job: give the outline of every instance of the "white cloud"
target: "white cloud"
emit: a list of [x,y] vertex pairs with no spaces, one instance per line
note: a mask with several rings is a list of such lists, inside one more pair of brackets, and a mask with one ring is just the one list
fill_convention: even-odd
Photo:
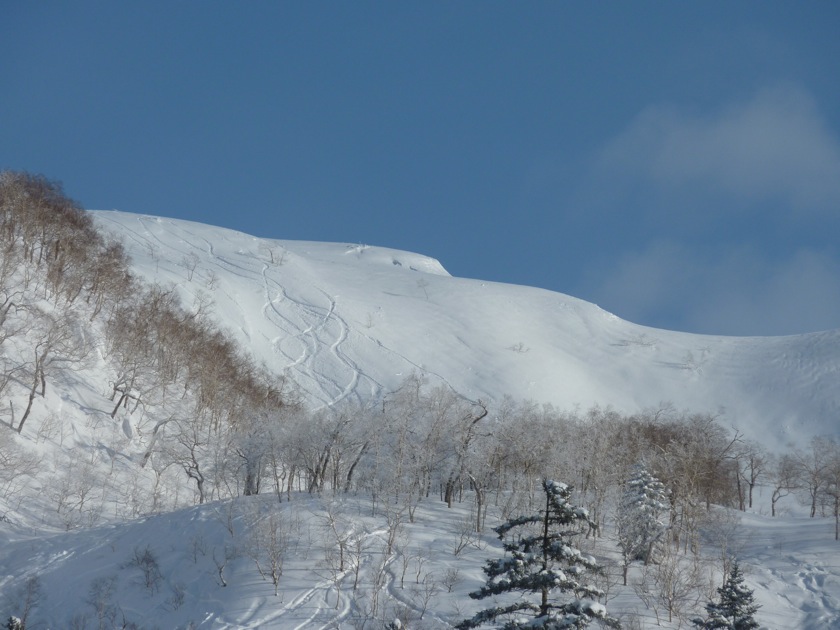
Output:
[[716,194],[745,205],[770,201],[786,204],[795,212],[822,214],[840,212],[840,144],[819,113],[812,99],[804,90],[791,86],[781,86],[761,92],[748,101],[729,106],[711,115],[686,114],[672,107],[656,106],[643,111],[629,127],[605,148],[599,159],[600,178],[611,178],[619,188],[642,185],[652,186],[655,192],[667,195],[667,201],[673,204],[683,194]]
[[824,120],[809,93],[787,84],[763,91],[746,100],[702,114],[667,106],[649,107],[599,152],[588,182],[582,186],[578,207],[589,224],[603,226],[610,245],[598,253],[580,294],[631,321],[695,332],[726,334],[791,334],[840,327],[840,251],[834,238],[840,218],[840,139]]
[[669,321],[682,330],[715,334],[760,335],[792,334],[840,327],[840,263],[825,252],[802,249],[782,259],[772,259],[750,248],[741,248],[722,255],[705,252],[672,242],[659,242],[642,250],[622,255],[610,272],[589,277],[593,300],[627,320],[645,322]]
[[707,287],[706,299],[701,300],[689,314],[689,326],[736,332],[740,334],[792,334],[840,327],[840,263],[823,253],[805,249],[784,260],[769,262],[751,255],[742,261],[738,259],[727,261],[725,265],[715,270],[714,284]]

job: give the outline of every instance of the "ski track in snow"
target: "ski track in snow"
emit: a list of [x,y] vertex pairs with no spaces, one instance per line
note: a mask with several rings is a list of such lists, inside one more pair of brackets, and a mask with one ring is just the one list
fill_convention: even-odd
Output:
[[[179,229],[177,225],[165,225],[169,238],[163,238],[154,227],[161,225],[157,218],[141,216],[137,218],[138,228],[133,228],[110,219],[112,223],[123,227],[123,233],[139,246],[144,248],[165,249],[176,256],[186,256],[197,251],[205,253],[220,270],[251,284],[257,277],[261,277],[265,295],[262,316],[279,333],[268,339],[276,355],[287,363],[280,367],[281,371],[294,373],[296,382],[309,397],[321,401],[321,407],[327,407],[352,397],[362,400],[359,390],[363,379],[369,381],[372,393],[382,391],[383,385],[362,371],[358,364],[341,348],[349,338],[350,326],[336,311],[336,301],[325,291],[318,289],[328,301],[327,307],[318,306],[290,296],[285,288],[269,274],[271,266],[261,261],[261,271],[218,253],[212,242],[202,236],[203,247],[194,242],[195,235]],[[241,327],[242,334],[250,339],[250,332]],[[288,308],[280,309],[277,303],[285,303]],[[237,304],[236,297],[228,295],[231,302]]]
[[[358,382],[359,372],[351,362],[343,360],[337,350],[347,335],[347,323],[335,315],[335,303],[330,298],[328,307],[320,307],[292,297],[277,281],[271,279],[279,296],[297,316],[302,324],[296,324],[277,306],[278,298],[272,298],[268,275],[264,269],[263,275],[266,299],[262,315],[274,326],[287,333],[287,337],[276,337],[273,341],[274,348],[284,357],[291,361],[283,370],[293,369],[315,386],[316,393],[304,383],[299,383],[309,394],[313,394],[327,406],[335,403],[350,395]],[[329,368],[336,364],[323,357],[324,347],[330,348],[330,352],[337,360],[338,367],[349,369],[348,385],[339,383],[339,375],[329,374]],[[297,357],[283,349],[289,339],[296,340],[302,344],[302,350]]]
[[[806,563],[803,568],[795,573],[795,582],[808,597],[801,607],[806,616],[806,622],[809,627],[817,628],[821,627],[830,628],[840,627],[840,616],[837,612],[840,607],[840,601],[828,594],[831,590],[825,588],[828,575],[821,566]],[[837,593],[837,585],[835,585],[833,592]]]
[[[382,350],[398,359],[406,364],[409,369],[417,372],[417,374],[433,377],[453,391],[458,391],[446,377],[438,372],[429,369],[413,361],[406,356],[384,344],[379,340],[368,335],[362,334],[365,338]],[[463,395],[465,392],[458,392]]]
[[[327,306],[317,306],[303,299],[295,299],[269,272],[273,266],[261,260],[259,271],[227,256],[219,254],[211,241],[167,223],[165,228],[173,241],[187,245],[187,249],[178,247],[155,232],[154,227],[161,225],[157,218],[141,216],[137,218],[140,229],[128,227],[103,215],[142,248],[152,247],[176,252],[175,256],[186,256],[195,251],[203,252],[222,272],[251,283],[259,277],[265,296],[262,317],[276,333],[267,337],[273,351],[284,363],[277,368],[282,372],[291,372],[295,381],[307,397],[320,401],[321,409],[351,398],[361,401],[368,397],[361,392],[362,382],[369,383],[371,397],[376,397],[387,388],[379,381],[363,371],[358,364],[343,348],[349,337],[352,329],[347,322],[337,311],[336,301],[323,289],[315,287],[327,300]],[[435,379],[451,389],[456,389],[444,375],[420,364],[369,335],[359,334],[361,338],[405,363],[408,369]],[[240,326],[242,334],[250,339],[251,333]],[[231,303],[237,304],[236,296],[228,295]],[[194,242],[195,237],[203,241],[203,247]]]
[[[183,256],[189,255],[190,251],[183,250],[169,242],[164,240],[153,230],[148,229],[145,225],[148,224],[160,225],[160,221],[154,218],[148,217],[140,217],[139,222],[144,226],[145,232],[161,246],[174,251]],[[186,242],[182,239],[176,239],[182,243]],[[166,257],[171,260],[171,257]]]
[[[351,580],[354,573],[352,569],[346,569],[338,581],[328,579],[320,580],[312,587],[304,590],[278,610],[266,616],[261,617],[257,624],[244,626],[248,628],[258,628],[269,622],[293,630],[310,630],[316,628],[325,630],[337,628],[353,611],[351,601],[353,594],[352,587],[346,584]],[[374,566],[374,557],[380,553],[379,549],[368,550],[361,558],[363,568],[360,571],[360,582],[365,583],[367,576]],[[362,534],[362,538],[380,537],[386,530],[378,530],[370,533]],[[339,598],[339,607],[330,602],[330,593]],[[390,593],[391,588],[385,588],[384,591]],[[393,556],[387,563],[393,562]]]
[[[760,529],[752,532],[743,554],[751,568],[746,574],[747,582],[758,597],[776,602],[779,610],[774,623],[768,623],[775,617],[767,617],[766,603],[758,610],[757,619],[770,628],[795,627],[804,630],[822,630],[828,628],[840,628],[840,569],[831,543],[822,543],[823,526],[818,520],[803,520],[786,523],[770,519],[758,523]],[[790,548],[798,548],[799,552],[782,551]],[[823,553],[823,549],[832,549],[830,554]]]
[[[359,399],[358,389],[363,378],[370,381],[375,391],[381,391],[382,385],[361,370],[357,363],[344,352],[342,347],[349,337],[350,327],[345,319],[338,314],[336,301],[324,289],[316,288],[327,300],[327,306],[317,306],[302,299],[293,298],[282,284],[268,275],[269,265],[263,264],[262,274],[265,302],[262,316],[272,325],[286,334],[274,337],[271,341],[276,352],[289,362],[282,370],[294,370],[313,384],[319,393],[318,397],[324,407],[333,405],[354,395]],[[301,350],[296,354],[287,348],[291,341],[298,341]],[[297,324],[289,317],[292,312],[301,323]],[[302,383],[299,383],[311,394],[316,393]],[[288,308],[282,309],[277,306],[284,302]]]
[[318,290],[329,300],[330,304],[329,311],[327,317],[332,319],[339,324],[339,334],[330,346],[330,351],[339,363],[344,365],[350,372],[351,376],[339,397],[329,404],[334,404],[349,397],[349,396],[357,391],[360,379],[363,375],[362,371],[357,364],[348,357],[342,350],[342,345],[348,339],[350,328],[345,319],[338,315],[336,311],[336,301],[324,291],[320,289]]

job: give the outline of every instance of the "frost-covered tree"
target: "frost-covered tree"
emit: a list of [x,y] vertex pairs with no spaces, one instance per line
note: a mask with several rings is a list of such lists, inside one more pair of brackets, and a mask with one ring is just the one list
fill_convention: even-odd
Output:
[[[457,628],[464,630],[490,624],[503,629],[538,628],[553,630],[585,627],[594,620],[615,628],[621,627],[619,622],[608,615],[605,607],[596,600],[604,594],[601,590],[584,582],[587,572],[596,572],[600,569],[593,557],[584,554],[571,543],[584,527],[594,526],[587,511],[570,503],[572,489],[565,484],[543,479],[542,486],[545,497],[545,509],[536,515],[514,518],[495,528],[506,552],[505,558],[488,560],[483,570],[487,576],[487,584],[469,596],[477,600],[499,596],[500,605],[479,612],[474,616],[457,624]],[[554,593],[570,593],[572,597],[564,601],[557,600]],[[505,621],[498,626],[498,619]]]
[[641,464],[636,464],[632,477],[626,483],[617,514],[618,528],[618,541],[624,560],[625,585],[628,565],[635,560],[642,560],[646,566],[654,559],[655,549],[662,539],[667,529],[669,506],[666,487]]
[[759,627],[759,623],[755,621],[754,616],[759,607],[754,602],[753,591],[745,586],[743,577],[737,562],[735,562],[723,586],[717,589],[720,596],[720,603],[710,602],[706,605],[707,618],[692,620],[694,625],[705,630],[751,630]]

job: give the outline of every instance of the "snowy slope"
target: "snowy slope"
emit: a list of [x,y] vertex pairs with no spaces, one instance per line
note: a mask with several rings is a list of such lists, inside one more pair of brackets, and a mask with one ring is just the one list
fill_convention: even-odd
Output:
[[[427,630],[447,628],[482,607],[467,596],[485,582],[480,569],[486,559],[503,555],[499,541],[488,530],[455,555],[458,523],[470,518],[468,502],[448,510],[443,502],[431,501],[421,504],[415,522],[403,522],[393,557],[386,557],[387,519],[381,514],[372,518],[370,500],[354,498],[315,497],[303,494],[281,505],[269,494],[183,509],[120,524],[49,535],[18,532],[3,535],[0,547],[0,591],[11,603],[20,601],[19,592],[27,577],[38,575],[45,597],[31,616],[39,628],[65,628],[72,619],[82,628],[100,628],[93,600],[95,584],[110,583],[107,617],[103,628],[120,627],[123,618],[143,628],[205,628],[217,630],[383,628],[381,620],[409,615],[416,621],[406,627]],[[730,540],[760,607],[756,617],[762,628],[777,630],[826,630],[840,627],[840,571],[830,519],[784,516],[774,519],[748,512]],[[255,514],[276,510],[291,533],[277,596],[271,583],[260,576],[249,553]],[[622,587],[615,568],[607,606],[611,613],[646,629],[687,627],[684,620],[667,621],[667,614],[644,607],[630,586]],[[325,517],[329,508],[360,542],[343,572],[329,562],[331,545]],[[147,586],[143,572],[132,560],[138,551],[149,550],[156,561],[158,580]],[[374,582],[380,585],[378,621],[359,617],[358,606],[369,606]],[[608,540],[593,547],[591,541],[583,541],[585,551],[617,560]],[[713,547],[706,559],[708,575],[719,585]],[[640,578],[642,566],[631,568],[630,583]],[[354,590],[356,559],[359,565],[358,590]],[[226,551],[230,557],[220,573]]]
[[554,404],[562,409],[608,405],[629,413],[670,401],[679,409],[723,414],[722,421],[774,450],[805,442],[813,435],[836,434],[840,392],[836,386],[840,359],[840,330],[788,337],[744,338],[693,335],[649,328],[626,322],[588,302],[540,289],[451,277],[438,261],[420,255],[378,247],[259,239],[233,231],[191,222],[116,212],[95,212],[97,224],[122,238],[138,272],[149,279],[178,284],[188,304],[202,293],[211,298],[220,323],[235,334],[253,355],[275,370],[290,373],[314,407],[349,398],[367,399],[384,395],[411,372],[423,373],[473,399],[498,400],[504,395]]

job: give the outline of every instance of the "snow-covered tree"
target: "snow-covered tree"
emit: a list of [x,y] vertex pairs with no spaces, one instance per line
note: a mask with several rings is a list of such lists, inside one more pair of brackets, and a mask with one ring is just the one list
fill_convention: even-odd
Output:
[[735,562],[723,586],[717,589],[720,596],[720,603],[710,602],[706,605],[707,619],[693,619],[694,625],[705,630],[751,630],[759,627],[759,623],[755,621],[754,616],[759,607],[754,602],[753,591],[745,586],[743,577],[737,562]]
[[[572,489],[565,484],[544,479],[542,485],[545,496],[545,509],[536,515],[515,518],[495,528],[506,552],[505,557],[488,561],[483,569],[488,578],[485,586],[469,595],[474,599],[511,595],[509,602],[480,611],[474,616],[457,624],[457,628],[464,630],[489,624],[508,630],[524,628],[542,628],[550,630],[583,628],[596,619],[613,628],[621,627],[619,622],[608,615],[605,607],[597,601],[604,592],[584,581],[587,572],[596,572],[600,570],[594,558],[584,554],[571,543],[584,527],[594,527],[586,510],[570,503]],[[572,593],[572,599],[559,602],[554,593]],[[496,623],[500,618],[506,621],[501,626]]]
[[633,476],[627,481],[618,510],[617,518],[618,524],[618,542],[623,554],[626,581],[627,566],[634,560],[642,560],[646,566],[654,559],[656,545],[660,543],[667,529],[669,506],[666,487],[642,465],[638,464],[634,468]]

